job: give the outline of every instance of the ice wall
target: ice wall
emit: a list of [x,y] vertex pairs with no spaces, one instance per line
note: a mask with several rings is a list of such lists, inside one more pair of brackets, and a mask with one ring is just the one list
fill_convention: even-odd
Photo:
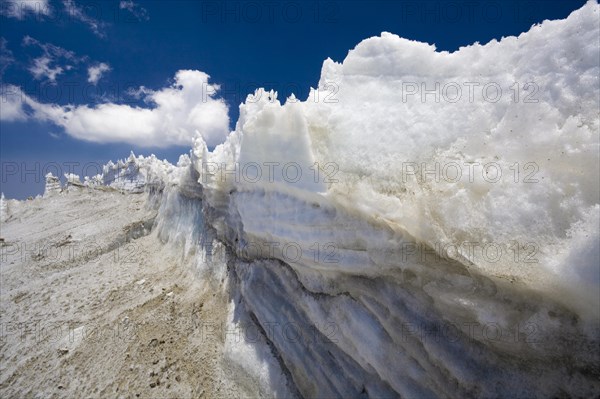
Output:
[[240,119],[227,141],[210,153],[200,138],[196,140],[191,160],[202,184],[205,218],[237,255],[231,265],[246,308],[266,331],[273,322],[292,323],[316,334],[296,340],[272,338],[272,344],[303,396],[509,397],[588,396],[600,390],[598,367],[599,274],[598,247],[599,202],[599,11],[597,2],[590,2],[563,21],[546,21],[520,36],[465,47],[453,53],[437,52],[432,45],[410,41],[389,33],[363,41],[340,63],[325,61],[319,86],[303,103],[292,97],[282,105],[276,93],[258,90],[240,106]]

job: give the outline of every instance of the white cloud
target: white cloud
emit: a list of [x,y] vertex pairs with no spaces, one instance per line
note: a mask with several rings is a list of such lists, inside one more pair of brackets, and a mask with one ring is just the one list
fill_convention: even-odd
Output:
[[17,87],[13,85],[1,85],[0,106],[0,121],[25,121],[28,117],[25,111],[26,102],[28,97]]
[[[200,133],[208,145],[213,146],[222,143],[229,131],[228,107],[223,100],[215,98],[219,86],[208,84],[209,75],[197,70],[181,70],[176,73],[174,84],[157,91],[140,90],[146,94],[145,100],[151,104],[153,108],[145,108],[121,104],[107,103],[92,107],[86,105],[78,106],[64,106],[40,103],[25,95],[13,96],[7,115],[1,114],[1,120],[20,120],[27,118],[51,122],[64,128],[65,132],[75,138],[98,143],[123,142],[148,147],[166,147],[176,145],[190,145],[196,132]],[[33,111],[28,116],[24,109],[26,105]]]
[[43,50],[47,55],[51,55],[55,57],[63,57],[70,60],[75,60],[78,58],[73,51],[70,51],[55,45],[48,43],[42,43],[35,39],[30,36],[25,36],[23,39],[23,45],[28,46],[37,46]]
[[[106,24],[94,18],[87,15],[83,8],[79,6],[72,0],[63,0],[63,4],[69,16],[74,19],[81,21],[89,27],[93,33],[100,37],[105,37],[104,29]],[[91,3],[86,6],[93,10],[96,7],[103,3]],[[100,9],[96,11],[103,11]]]
[[138,4],[131,0],[122,0],[119,5],[120,9],[124,9],[127,10],[134,15],[137,19],[142,20],[149,20],[149,16],[147,10]]
[[44,15],[48,16],[51,15],[51,10],[49,6],[49,0],[16,0],[14,1],[2,1],[0,7],[0,14],[17,19],[23,19],[29,12],[39,16]]
[[29,71],[31,72],[35,79],[40,80],[46,77],[49,81],[54,82],[56,81],[56,77],[63,72],[63,68],[59,66],[50,67],[50,63],[52,62],[52,59],[46,56],[42,56],[37,58],[33,60],[33,65],[29,67]]
[[[47,79],[51,82],[55,82],[57,77],[65,71],[73,68],[72,64],[76,64],[86,59],[86,57],[79,57],[73,52],[49,43],[42,43],[29,36],[24,36],[23,43],[24,46],[35,46],[40,48],[44,54],[34,59],[32,64],[28,69],[37,80]],[[63,66],[57,64],[60,61],[64,62]]]
[[101,78],[104,73],[110,71],[111,69],[109,65],[105,63],[99,63],[99,64],[92,66],[91,65],[88,69],[88,82],[94,84],[92,85],[96,85]]

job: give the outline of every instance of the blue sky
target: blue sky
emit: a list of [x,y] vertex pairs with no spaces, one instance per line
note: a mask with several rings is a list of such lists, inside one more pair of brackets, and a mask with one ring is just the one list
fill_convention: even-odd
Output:
[[[38,0],[12,1],[0,0],[0,66],[3,97],[0,103],[0,160],[2,164],[1,189],[8,198],[23,198],[43,192],[43,173],[52,172],[98,173],[98,165],[127,156],[130,150],[146,155],[152,153],[173,162],[190,148],[188,140],[198,119],[184,123],[187,114],[198,112],[203,131],[215,137],[234,127],[240,102],[257,87],[277,90],[281,99],[294,92],[301,100],[306,98],[310,88],[317,86],[323,61],[328,57],[341,63],[351,48],[364,39],[388,31],[410,39],[435,44],[438,49],[453,51],[462,46],[520,34],[542,20],[563,18],[584,4],[585,0],[499,1],[268,1],[120,1]],[[193,108],[195,96],[181,89],[204,83],[209,93],[201,108]],[[222,119],[205,116],[229,113],[229,126]],[[197,74],[177,75],[181,70],[197,70],[209,75]],[[93,111],[104,104],[112,107],[105,114]],[[153,114],[138,109],[132,114],[133,107],[159,109]],[[68,116],[74,121],[67,127],[59,122]],[[161,139],[161,128],[174,131]],[[37,106],[46,117],[35,117]],[[14,110],[15,98],[20,103],[18,112]],[[213,147],[218,138],[206,140]],[[218,84],[221,90],[209,89]]]

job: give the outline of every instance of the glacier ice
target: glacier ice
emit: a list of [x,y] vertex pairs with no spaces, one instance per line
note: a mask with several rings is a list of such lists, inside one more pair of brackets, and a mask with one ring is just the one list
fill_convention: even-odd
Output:
[[[562,21],[545,21],[519,36],[465,47],[451,53],[388,33],[362,41],[341,63],[325,60],[319,85],[304,102],[290,96],[282,105],[275,92],[259,89],[240,106],[240,118],[225,142],[210,151],[199,134],[189,155],[183,155],[176,166],[153,157],[134,157],[104,167],[102,184],[119,190],[148,193],[150,204],[158,209],[154,227],[163,241],[183,247],[186,256],[195,256],[200,277],[217,276],[216,281],[228,280],[232,306],[231,324],[249,320],[261,330],[263,345],[253,354],[229,341],[230,361],[255,376],[272,393],[310,397],[589,397],[600,393],[599,280],[600,166],[599,162],[600,96],[600,31],[598,3],[591,1]],[[273,326],[292,326],[297,334],[291,337]],[[451,166],[462,174],[437,176]],[[261,362],[270,356],[275,360],[268,368]],[[494,249],[497,255],[470,249]]]

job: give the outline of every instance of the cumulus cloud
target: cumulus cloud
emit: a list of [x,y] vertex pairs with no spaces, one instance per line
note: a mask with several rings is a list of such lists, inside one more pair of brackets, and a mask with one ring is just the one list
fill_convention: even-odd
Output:
[[[93,33],[99,37],[105,37],[104,29],[106,24],[86,14],[84,8],[78,5],[72,0],[63,0],[63,4],[69,16],[74,19],[78,20],[87,25]],[[96,7],[102,3],[94,3],[86,5],[91,8]]]
[[138,4],[131,0],[122,0],[119,5],[120,9],[127,10],[139,20],[149,20],[149,16],[147,10]]
[[[75,138],[98,143],[123,142],[148,147],[166,147],[176,145],[190,145],[193,137],[199,132],[210,147],[222,143],[229,132],[228,107],[224,101],[215,97],[220,86],[207,83],[210,75],[196,70],[179,70],[175,76],[173,84],[158,91],[140,90],[150,107],[147,108],[122,104],[106,103],[93,107],[85,105],[77,106],[64,106],[40,103],[12,87],[13,95],[5,96],[9,100],[3,104],[1,119],[10,121],[29,119],[48,121],[63,128],[66,133]],[[8,111],[4,114],[5,104]]]
[[23,19],[27,14],[44,15],[48,16],[51,15],[51,10],[49,6],[49,0],[20,0],[16,1],[4,1],[0,2],[0,14],[9,17],[19,19]]
[[88,82],[94,84],[92,85],[96,85],[101,78],[104,73],[110,71],[111,69],[109,65],[105,63],[99,63],[99,64],[91,66],[88,69]]

